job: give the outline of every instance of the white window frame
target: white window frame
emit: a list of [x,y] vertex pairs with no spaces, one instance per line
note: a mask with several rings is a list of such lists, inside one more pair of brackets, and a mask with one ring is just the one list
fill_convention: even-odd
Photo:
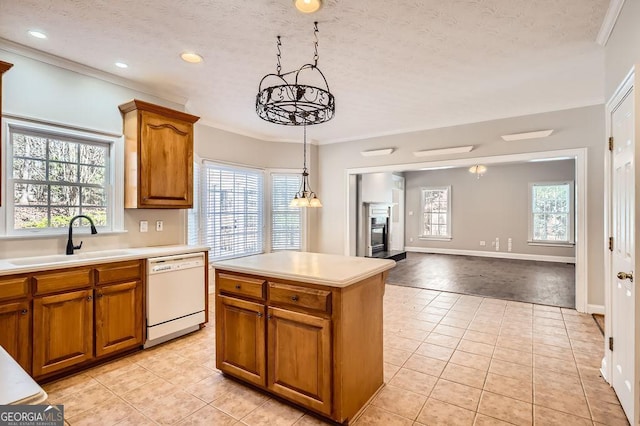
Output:
[[[552,182],[530,182],[528,190],[528,245],[535,246],[575,247],[575,188],[574,181],[554,181]],[[568,215],[569,219],[569,241],[545,240],[534,240],[533,223],[533,190],[535,186],[557,186],[559,185],[569,185],[569,211]]]
[[[420,193],[421,198],[420,203],[420,234],[419,238],[422,240],[447,241],[452,240],[451,205],[452,207],[452,188],[450,184],[446,186],[436,186],[422,187]],[[424,234],[424,222],[425,200],[425,191],[446,190],[447,192],[447,235],[441,236],[435,236]]]
[[13,211],[14,203],[9,201],[13,196],[12,154],[11,135],[14,130],[19,131],[42,133],[44,135],[49,135],[100,143],[109,145],[109,156],[107,160],[108,178],[105,189],[110,220],[107,226],[98,226],[98,234],[121,233],[125,232],[124,224],[124,137],[116,135],[36,120],[15,118],[3,118],[1,127],[2,131],[2,147],[4,151],[2,177],[3,181],[2,204],[0,211],[0,238],[23,238],[46,237],[67,234],[69,228],[13,229]]
[[[297,175],[301,176],[302,170],[300,169],[267,169],[268,180],[265,190],[268,195],[267,206],[265,210],[265,221],[267,224],[267,247],[269,252],[274,251],[271,240],[272,234],[272,213],[273,209],[272,200],[272,191],[273,175]],[[299,251],[306,252],[308,248],[308,231],[307,227],[308,217],[308,208],[299,208],[301,217],[301,246]]]

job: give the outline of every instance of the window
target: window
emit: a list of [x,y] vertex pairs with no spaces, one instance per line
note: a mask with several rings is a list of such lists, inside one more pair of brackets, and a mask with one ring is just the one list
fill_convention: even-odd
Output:
[[301,185],[301,174],[279,173],[271,173],[271,250],[302,250],[302,231],[303,209],[288,206]]
[[422,210],[423,216],[422,233],[421,238],[438,239],[451,239],[451,226],[450,222],[451,212],[451,186],[445,187],[431,187],[422,189]]
[[[50,126],[21,126],[12,120],[7,127],[7,156],[8,160],[6,206],[6,232],[11,234],[63,232],[74,215],[83,214],[92,218],[96,226],[113,229],[115,223],[120,224],[122,213],[115,215],[114,195],[111,189],[113,144],[115,140],[77,131],[68,131]],[[79,225],[89,225],[83,221]]]
[[263,253],[263,195],[264,191],[263,178],[263,172],[259,170],[242,168],[213,163],[205,163],[202,196],[202,208],[201,217],[203,221],[201,242],[210,247],[211,260],[217,260]]
[[539,242],[546,243],[573,243],[574,236],[573,225],[573,182],[562,182],[558,183],[536,183],[530,184],[530,201],[529,240],[533,243]]

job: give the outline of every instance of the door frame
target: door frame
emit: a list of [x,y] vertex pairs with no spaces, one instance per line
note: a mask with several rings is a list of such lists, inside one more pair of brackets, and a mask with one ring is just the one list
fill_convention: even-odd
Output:
[[[610,317],[605,313],[612,312],[613,287],[612,276],[613,271],[612,267],[613,255],[605,244],[604,253],[605,316],[604,356],[602,360],[600,372],[610,385],[613,377],[612,353],[609,349],[608,341],[613,332]],[[639,65],[634,65],[620,84],[606,105],[606,131],[609,138],[612,134],[611,114],[633,89],[634,105],[639,105],[640,94],[635,88],[635,70]],[[611,236],[612,228],[612,194],[613,172],[611,151],[605,145],[604,184],[604,195],[605,201],[604,222],[605,242]],[[634,410],[636,419],[628,419],[637,423],[640,412],[638,397],[639,390],[637,385],[638,373],[640,369],[640,361],[636,360],[634,367],[634,378],[636,393],[634,400],[635,406]],[[637,139],[640,134],[640,120],[636,116],[634,124],[634,143],[636,147],[634,158],[637,162],[639,156]],[[636,237],[635,246],[635,262],[637,267],[639,259],[638,245],[640,241]],[[635,343],[636,353],[639,353],[640,337],[636,330]],[[636,165],[635,175],[636,179],[636,200],[638,200],[638,166]],[[640,313],[637,305],[633,320],[637,322]],[[640,209],[636,208],[634,220],[636,224],[639,223],[638,217]],[[636,289],[636,299],[638,298]]]
[[366,173],[415,171],[424,168],[449,166],[458,167],[467,167],[477,164],[483,164],[487,165],[514,162],[523,162],[548,158],[565,157],[574,158],[575,162],[575,286],[575,309],[580,312],[589,312],[588,298],[587,225],[587,158],[588,148],[579,148],[479,157],[459,159],[446,159],[434,161],[345,169],[345,206],[344,227],[347,237],[344,244],[344,255],[356,255],[351,250],[355,245],[356,234],[351,224],[354,213],[350,201],[356,196],[352,193],[355,188],[349,184],[354,175]]

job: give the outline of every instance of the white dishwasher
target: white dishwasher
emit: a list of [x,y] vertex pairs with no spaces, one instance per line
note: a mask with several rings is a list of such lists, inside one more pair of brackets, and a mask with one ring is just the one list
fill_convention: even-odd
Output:
[[198,329],[200,324],[205,322],[205,258],[203,252],[152,258],[147,259],[146,317],[147,329],[147,339],[143,347],[147,348]]

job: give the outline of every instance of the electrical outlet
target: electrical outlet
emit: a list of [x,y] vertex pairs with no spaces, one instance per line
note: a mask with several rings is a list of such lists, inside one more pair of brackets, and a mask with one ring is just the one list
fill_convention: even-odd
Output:
[[157,221],[156,222],[156,231],[161,232],[159,231],[163,231],[163,221],[159,220]]
[[413,216],[413,211],[409,211],[408,214],[409,216]]
[[409,239],[410,242],[413,242],[414,240],[411,236]]
[[481,245],[479,246],[486,246],[486,242],[487,241],[481,240],[479,244]]
[[143,220],[139,222],[139,232],[148,232],[148,222],[149,221]]

